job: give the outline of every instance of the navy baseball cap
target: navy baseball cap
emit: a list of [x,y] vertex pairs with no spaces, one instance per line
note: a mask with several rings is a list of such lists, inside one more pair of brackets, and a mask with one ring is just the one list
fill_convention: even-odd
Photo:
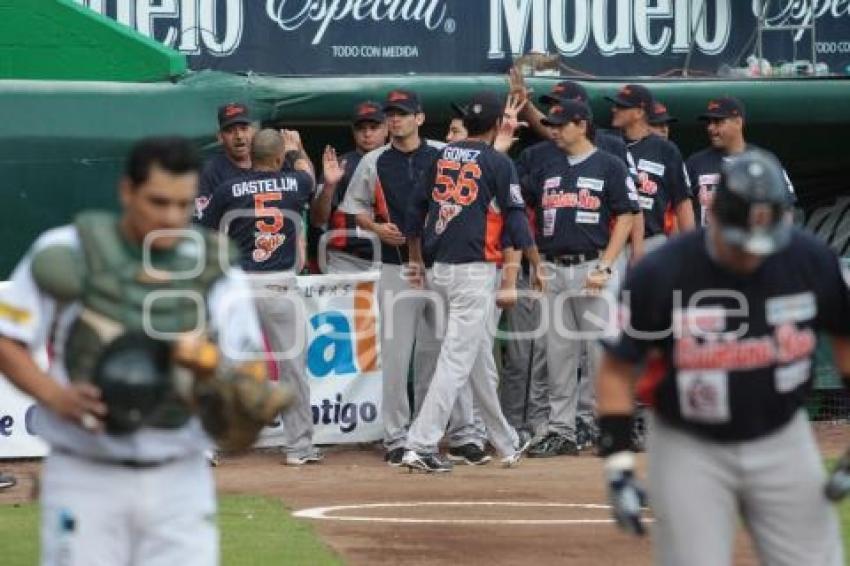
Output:
[[410,114],[414,114],[422,112],[420,100],[417,94],[413,91],[397,89],[392,91],[388,94],[383,106],[383,111],[386,112],[392,109],[398,110]]
[[670,115],[666,106],[666,105],[657,101],[653,104],[648,121],[652,125],[659,125],[675,123],[678,119]]
[[469,102],[464,106],[453,104],[453,109],[458,112],[463,121],[465,128],[472,134],[484,133],[492,128],[502,116],[504,112],[504,102],[494,91],[481,91],[472,95]]
[[355,125],[368,121],[378,123],[383,123],[386,117],[381,105],[374,101],[364,101],[356,106],[352,118],[352,124]]
[[745,115],[744,107],[741,101],[733,97],[721,97],[709,101],[706,111],[698,117],[701,120],[721,119],[739,117],[743,119]]
[[627,84],[619,90],[615,97],[604,97],[617,106],[624,108],[642,108],[649,114],[652,108],[654,102],[654,98],[650,90],[646,86],[635,84]]
[[564,100],[550,107],[548,114],[541,121],[544,126],[560,126],[572,121],[583,120],[592,121],[592,113],[589,107],[584,102],[572,100]]
[[218,114],[219,129],[223,130],[235,124],[251,124],[252,122],[249,111],[246,105],[236,102],[232,102],[219,107]]
[[539,101],[544,104],[557,104],[562,101],[567,100],[573,100],[587,103],[589,99],[587,92],[583,86],[578,83],[571,81],[561,81],[554,85],[549,94],[545,94],[539,97]]

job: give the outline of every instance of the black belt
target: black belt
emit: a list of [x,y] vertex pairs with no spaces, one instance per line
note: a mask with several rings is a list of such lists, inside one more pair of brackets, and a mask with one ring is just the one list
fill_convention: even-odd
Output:
[[560,266],[572,266],[597,259],[601,256],[599,251],[593,251],[579,254],[564,254],[558,255],[548,254],[544,255],[546,260]]
[[134,469],[149,469],[161,467],[175,462],[182,458],[176,457],[169,458],[154,461],[129,459],[114,459],[95,457],[79,454],[63,448],[55,447],[51,451],[76,458],[104,465],[123,467]]

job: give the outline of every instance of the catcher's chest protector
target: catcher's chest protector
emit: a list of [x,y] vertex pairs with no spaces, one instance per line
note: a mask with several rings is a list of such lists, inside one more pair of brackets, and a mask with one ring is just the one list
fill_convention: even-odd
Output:
[[[206,313],[206,297],[210,288],[223,273],[221,262],[228,262],[228,242],[214,233],[187,228],[195,237],[186,237],[173,249],[165,251],[151,250],[146,265],[142,247],[127,241],[120,232],[117,216],[106,212],[81,213],[74,221],[81,241],[82,258],[77,250],[48,248],[37,253],[33,260],[33,277],[42,289],[63,301],[78,300],[84,305],[81,315],[72,325],[65,348],[65,361],[71,381],[89,381],[95,366],[106,344],[127,332],[151,332],[175,334],[194,330],[205,321]],[[188,408],[173,394],[173,401],[161,409],[162,416],[148,424],[165,428],[181,427],[189,417]]]

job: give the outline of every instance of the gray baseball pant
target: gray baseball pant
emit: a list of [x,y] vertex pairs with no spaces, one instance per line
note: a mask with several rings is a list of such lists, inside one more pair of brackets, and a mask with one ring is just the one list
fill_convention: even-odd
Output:
[[[600,352],[592,353],[597,356],[596,361],[596,366],[591,366],[590,362],[594,361],[591,357],[592,352],[588,347],[589,341],[583,341],[580,358],[581,376],[579,383],[579,396],[576,416],[578,420],[582,422],[591,430],[596,431],[595,417],[596,410],[595,373],[597,369]],[[612,277],[606,288],[609,297],[616,297],[624,280],[627,263],[626,253],[621,253],[614,263]]]
[[[408,449],[420,452],[436,452],[461,388],[470,382],[491,443],[499,454],[506,456],[513,454],[518,447],[517,434],[504,417],[499,406],[497,389],[498,377],[492,350],[492,340],[489,336],[495,325],[495,301],[492,291],[496,274],[495,265],[481,262],[455,265],[436,263],[429,276],[429,285],[444,298],[448,315],[446,331],[433,379],[418,416],[411,426],[406,445]],[[476,363],[482,365],[482,371],[471,372]]]
[[[517,280],[517,288],[520,293],[516,306],[503,312],[508,336],[504,343],[504,361],[499,388],[500,401],[503,412],[509,423],[517,430],[526,430],[531,433],[542,432],[548,419],[549,405],[546,371],[546,346],[545,329],[541,329],[541,302],[526,294],[530,289],[528,275],[521,272]],[[541,331],[541,336],[524,338],[537,330]]]
[[408,397],[407,384],[417,326],[421,316],[429,301],[427,294],[421,290],[412,288],[402,275],[402,266],[393,264],[382,264],[379,285],[379,300],[382,371],[383,375],[381,412],[384,425],[384,446],[388,451],[405,446],[411,413]]
[[801,409],[788,424],[766,437],[744,442],[720,443],[698,437],[666,423],[659,418],[651,418],[648,440],[649,487],[650,503],[656,522],[652,528],[656,563],[665,566],[715,566],[732,564],[735,535],[740,516],[753,539],[760,563],[769,566],[839,566],[844,564],[840,527],[835,507],[824,497],[825,471],[805,410]]
[[577,372],[583,346],[587,349],[587,379],[585,384],[591,396],[588,404],[592,413],[595,402],[592,395],[596,374],[601,356],[601,348],[598,341],[610,324],[610,320],[614,313],[609,310],[616,305],[611,288],[616,288],[616,272],[600,295],[587,294],[584,289],[587,276],[596,264],[595,260],[568,267],[553,266],[553,276],[549,283],[547,295],[548,306],[551,317],[546,339],[550,415],[548,426],[549,431],[575,441],[575,426],[580,393]]
[[[438,310],[430,302],[423,310],[416,332],[416,343],[413,362],[414,374],[414,418],[418,415],[436,369],[442,343],[442,336],[438,336],[438,326],[445,329],[445,321],[440,325],[436,319]],[[486,438],[486,431],[478,410],[474,403],[471,385],[467,384],[459,390],[458,397],[452,409],[446,434],[450,447],[457,447],[472,443],[483,449]],[[477,365],[472,371],[476,371]]]
[[306,374],[306,343],[307,337],[306,318],[303,301],[295,289],[295,284],[290,278],[288,283],[274,284],[252,284],[261,325],[277,367],[279,382],[290,387],[295,396],[295,401],[281,413],[284,439],[284,452],[296,456],[306,456],[312,451],[313,419],[309,385]]
[[326,271],[330,274],[356,274],[365,272],[377,267],[380,264],[374,263],[370,260],[361,258],[348,253],[337,250],[331,250],[329,249],[327,253],[327,262]]

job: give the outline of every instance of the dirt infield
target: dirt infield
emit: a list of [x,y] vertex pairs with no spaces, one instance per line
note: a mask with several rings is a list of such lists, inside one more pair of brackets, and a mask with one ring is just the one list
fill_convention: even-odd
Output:
[[[329,506],[431,502],[437,504],[390,507],[361,507],[327,512],[331,517],[347,517],[347,521],[310,519],[318,535],[349,564],[543,564],[646,565],[651,563],[651,548],[648,540],[637,540],[616,531],[612,525],[600,521],[608,519],[607,509],[592,506],[606,504],[600,461],[592,456],[564,457],[546,460],[524,460],[518,469],[505,470],[492,463],[482,467],[459,466],[450,474],[434,475],[412,474],[384,465],[378,447],[332,449],[322,465],[299,468],[283,466],[279,455],[264,452],[226,459],[215,473],[222,492],[262,494],[280,498],[292,511]],[[3,463],[1,469],[20,475],[20,485],[0,494],[0,504],[29,499],[33,486],[32,474],[38,470],[38,463]],[[826,456],[838,456],[850,442],[850,425],[817,424],[818,439]],[[745,536],[739,536],[735,564],[757,564]],[[590,507],[554,506],[550,504],[578,504]]]

